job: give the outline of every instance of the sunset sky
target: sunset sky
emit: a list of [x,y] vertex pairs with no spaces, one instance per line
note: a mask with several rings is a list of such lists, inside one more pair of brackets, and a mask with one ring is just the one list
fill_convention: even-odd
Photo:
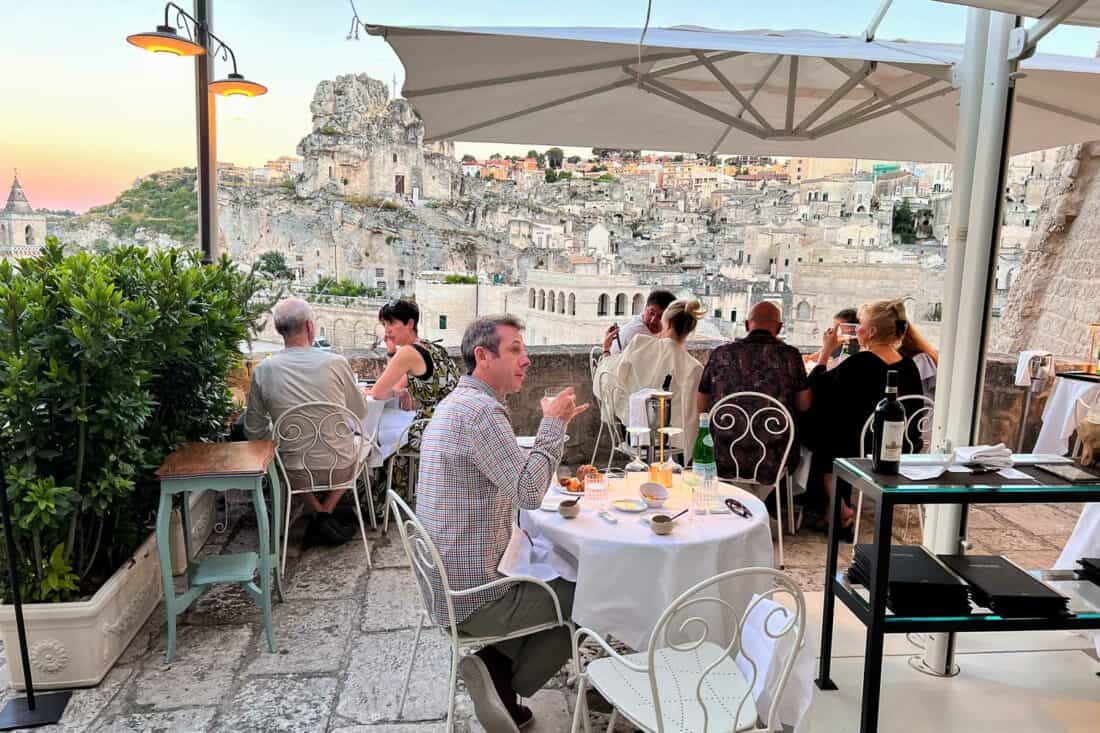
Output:
[[[0,197],[5,197],[15,167],[33,206],[81,210],[110,201],[138,176],[160,169],[195,164],[193,61],[140,51],[124,42],[126,35],[152,29],[163,20],[163,3],[143,0],[99,0],[92,2],[41,1],[34,3],[3,2],[0,35]],[[281,155],[291,155],[310,127],[309,103],[317,82],[340,74],[365,72],[390,84],[394,74],[402,84],[402,66],[383,40],[361,34],[362,41],[345,41],[352,15],[348,0],[289,1],[214,0],[214,30],[235,49],[241,73],[270,87],[269,94],[245,103],[243,115],[230,114],[219,99],[218,158],[243,165],[257,165]],[[640,27],[644,18],[645,0],[559,0],[555,2],[418,0],[395,4],[356,0],[361,15],[367,22],[432,25],[603,25]],[[879,0],[741,2],[705,0],[654,0],[652,26],[694,24],[727,29],[800,28],[854,34],[862,31]],[[927,0],[898,0],[880,30],[879,37],[962,42],[966,10]],[[1100,31],[1064,27],[1055,31],[1040,47],[1046,52],[1093,56]],[[523,153],[527,146],[459,145],[459,150],[483,157],[494,150]],[[215,68],[218,78],[231,70],[220,60]]]

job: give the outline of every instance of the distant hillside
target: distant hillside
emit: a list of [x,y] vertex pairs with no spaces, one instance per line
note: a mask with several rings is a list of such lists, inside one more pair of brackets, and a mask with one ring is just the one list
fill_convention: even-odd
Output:
[[180,242],[190,242],[195,240],[198,224],[198,203],[195,191],[196,173],[195,168],[182,168],[150,174],[143,178],[133,187],[121,193],[113,203],[89,209],[85,214],[70,221],[68,227],[79,227],[101,222],[108,224],[114,235],[120,238],[131,238],[139,227],[162,234]]

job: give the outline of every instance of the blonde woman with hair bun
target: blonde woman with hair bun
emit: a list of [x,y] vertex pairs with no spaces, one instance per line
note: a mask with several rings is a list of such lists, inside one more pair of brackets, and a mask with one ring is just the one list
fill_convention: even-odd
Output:
[[[594,391],[601,394],[601,400],[610,400],[616,415],[624,424],[629,424],[629,396],[643,388],[661,388],[666,375],[673,375],[670,389],[673,393],[670,427],[682,428],[683,432],[671,438],[674,448],[689,449],[693,446],[698,429],[698,413],[695,400],[703,369],[702,364],[687,352],[686,343],[706,311],[700,301],[679,299],[669,304],[662,315],[660,336],[640,334],[632,338],[624,352],[606,357],[601,361],[594,377]],[[613,391],[609,384],[613,384],[617,387]]]
[[[802,441],[814,452],[810,478],[820,477],[828,497],[833,489],[832,463],[838,457],[859,457],[864,453],[860,441],[864,423],[884,395],[887,371],[898,371],[899,396],[923,394],[921,374],[911,358],[902,355],[898,349],[914,334],[902,299],[865,303],[859,310],[857,335],[860,351],[850,356],[830,371],[820,364],[810,373],[811,407],[802,432]],[[841,498],[841,529],[850,531],[854,516],[850,499],[850,487]],[[822,353],[832,353],[840,343],[834,327],[824,332]],[[817,507],[825,515],[824,504]]]

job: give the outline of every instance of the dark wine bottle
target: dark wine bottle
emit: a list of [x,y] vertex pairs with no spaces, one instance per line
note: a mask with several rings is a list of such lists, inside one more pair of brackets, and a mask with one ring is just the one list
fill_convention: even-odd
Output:
[[898,372],[890,369],[887,373],[887,383],[884,397],[875,408],[873,422],[873,443],[872,468],[876,473],[898,475],[905,434],[905,411],[897,398],[898,388]]

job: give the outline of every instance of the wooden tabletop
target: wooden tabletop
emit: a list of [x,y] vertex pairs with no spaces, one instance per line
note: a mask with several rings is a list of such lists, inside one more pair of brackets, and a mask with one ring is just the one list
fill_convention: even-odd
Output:
[[274,456],[274,443],[270,439],[257,441],[185,444],[168,456],[154,474],[161,479],[175,479],[208,476],[228,476],[264,474]]

